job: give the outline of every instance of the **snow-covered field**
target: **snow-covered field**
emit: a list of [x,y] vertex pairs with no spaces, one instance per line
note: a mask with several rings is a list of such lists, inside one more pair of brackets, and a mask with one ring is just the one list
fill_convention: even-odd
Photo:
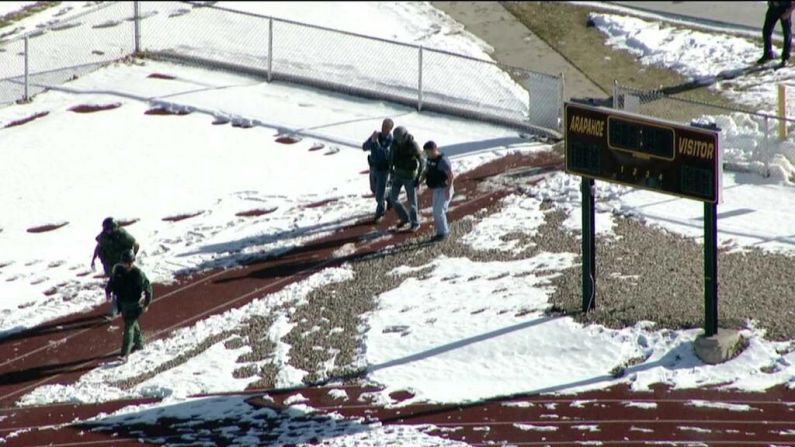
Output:
[[[86,311],[103,303],[102,282],[88,268],[101,220],[107,216],[137,221],[127,228],[141,242],[140,265],[154,281],[167,282],[179,271],[231,266],[253,254],[273,253],[330,233],[372,212],[361,143],[387,116],[409,129],[418,141],[434,140],[445,146],[479,147],[478,151],[455,156],[453,166],[460,173],[509,153],[548,150],[549,146],[522,140],[514,130],[291,85],[269,84],[246,76],[149,61],[112,65],[36,97],[32,103],[0,108],[0,126],[48,112],[27,124],[0,129],[0,177],[3,181],[0,222],[0,334],[12,333],[62,316]],[[639,390],[659,382],[681,387],[722,384],[743,389],[760,389],[793,381],[795,356],[757,331],[746,331],[751,343],[741,356],[722,365],[705,365],[692,354],[691,344],[699,331],[659,331],[644,323],[620,331],[581,325],[566,317],[547,321],[542,314],[550,291],[536,270],[557,271],[573,266],[577,253],[543,254],[517,262],[478,262],[467,259],[439,259],[424,267],[430,272],[424,280],[410,279],[378,298],[378,311],[370,314],[366,364],[389,366],[373,370],[369,378],[389,389],[411,388],[418,400],[458,402],[517,392],[551,389],[566,392],[630,382]],[[287,299],[298,303],[313,289],[351,278],[351,268],[326,269],[273,295],[263,296],[244,307],[209,318],[148,345],[125,365],[106,365],[86,373],[75,385],[48,385],[33,390],[19,400],[26,405],[58,401],[93,402],[127,397],[164,396],[173,410],[124,409],[130,418],[179,413],[210,419],[220,414],[251,418],[250,407],[229,399],[225,408],[185,397],[197,393],[242,390],[249,381],[234,378],[231,370],[242,351],[217,344],[200,355],[126,390],[110,383],[164,363],[249,316],[271,314]],[[795,193],[788,179],[792,169],[782,161],[779,176],[726,173],[721,211],[732,217],[720,220],[721,241],[792,254],[795,230]],[[442,14],[423,2],[416,8],[367,3],[357,14],[342,14],[335,3],[313,3],[309,17],[300,3],[251,2],[247,10],[294,19],[325,20],[333,27],[412,41],[433,28]],[[514,195],[505,199],[502,211],[481,221],[462,239],[475,248],[506,247],[499,237],[517,231],[532,233],[541,221],[541,198],[551,199],[570,213],[569,229],[577,231],[580,180],[560,172],[538,187],[535,198]],[[702,204],[600,183],[599,232],[609,234],[611,212],[635,214],[649,224],[698,238],[702,230],[691,223],[702,215]],[[756,123],[720,116],[726,160],[748,163],[764,136]],[[653,26],[658,39],[646,39],[641,60],[667,64],[664,54],[684,52],[675,29]],[[598,23],[616,41],[638,51],[630,37],[653,25],[606,15]],[[677,58],[685,72],[710,60],[714,46],[730,43],[691,33],[693,57]],[[374,429],[334,439],[335,445],[384,445],[407,434]],[[482,43],[464,32],[444,34],[437,45],[486,57]],[[287,347],[280,339],[292,324],[281,314],[268,335],[278,344],[279,364],[287,366]],[[614,366],[642,355],[647,366],[618,379],[605,374]],[[382,329],[386,324],[411,326],[413,333],[398,342]],[[449,287],[443,298],[434,293],[451,273],[473,280]],[[303,373],[285,366],[279,386],[299,385]],[[77,105],[112,105],[119,107],[84,115],[69,110]],[[157,106],[192,112],[181,116],[144,114]],[[252,128],[212,124],[217,118],[242,119]],[[295,144],[276,143],[276,137],[289,132],[302,138]],[[775,374],[757,375],[760,367],[776,362],[783,365]],[[414,431],[412,445],[441,445]],[[674,352],[680,365],[672,370],[658,361]],[[393,361],[439,349],[439,353],[414,362]],[[339,200],[323,208],[305,207],[331,197]],[[64,224],[55,231],[33,233],[30,228]],[[236,215],[251,210],[271,211],[255,218]],[[789,154],[792,142],[782,142],[776,152]],[[179,215],[196,215],[177,222],[162,219]],[[484,307],[507,312],[473,312]],[[442,316],[428,325],[428,313]]]

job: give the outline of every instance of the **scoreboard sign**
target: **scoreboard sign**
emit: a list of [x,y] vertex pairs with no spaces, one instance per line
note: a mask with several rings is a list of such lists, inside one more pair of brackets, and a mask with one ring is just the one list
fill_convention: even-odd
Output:
[[717,204],[720,173],[718,135],[717,131],[651,119],[626,112],[572,103],[565,103],[565,149],[566,171],[572,174],[607,181]]

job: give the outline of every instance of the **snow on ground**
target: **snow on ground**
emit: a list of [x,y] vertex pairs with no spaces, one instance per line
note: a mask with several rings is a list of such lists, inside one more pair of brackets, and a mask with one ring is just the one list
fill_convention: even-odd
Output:
[[[432,138],[444,146],[466,148],[453,164],[459,173],[512,151],[527,152],[549,148],[522,140],[509,129],[293,86],[264,83],[242,76],[148,61],[105,68],[38,97],[32,103],[0,109],[3,124],[47,110],[49,114],[27,124],[0,130],[2,141],[0,173],[8,187],[0,198],[0,208],[15,211],[0,216],[0,331],[8,333],[64,315],[87,310],[102,303],[101,281],[87,272],[94,238],[105,215],[139,220],[128,228],[142,242],[140,265],[156,280],[165,281],[184,269],[231,266],[250,255],[281,250],[321,236],[372,212],[372,200],[361,196],[368,191],[361,141],[388,115],[407,127],[420,142]],[[411,387],[416,399],[458,402],[517,392],[572,392],[630,381],[636,390],[662,382],[679,388],[716,384],[755,390],[793,381],[795,356],[785,343],[770,343],[755,329],[744,331],[751,344],[739,357],[720,365],[705,365],[692,354],[692,342],[700,331],[660,331],[647,321],[619,331],[580,325],[567,318],[544,318],[549,276],[573,264],[576,254],[543,254],[517,262],[489,263],[441,257],[427,265],[427,279],[408,278],[401,286],[378,297],[379,308],[368,317],[366,358],[371,378],[391,390]],[[139,421],[166,415],[208,419],[222,415],[242,418],[252,410],[237,398],[185,399],[191,393],[241,390],[248,382],[234,379],[228,368],[242,352],[217,346],[128,390],[113,385],[112,380],[136,375],[136,370],[162,364],[193,347],[199,340],[251,315],[271,312],[280,300],[297,300],[316,287],[346,278],[352,273],[344,268],[321,272],[279,293],[261,297],[247,306],[212,317],[180,331],[172,338],[151,343],[124,365],[107,364],[85,374],[76,385],[39,387],[20,399],[22,404],[43,404],[55,400],[92,401],[139,396],[167,397],[167,404],[123,410],[116,420]],[[792,253],[795,219],[789,219],[795,196],[785,174],[768,178],[751,173],[726,173],[719,229],[722,241]],[[501,235],[521,229],[531,234],[540,222],[540,198],[549,199],[570,212],[569,230],[578,228],[579,180],[559,173],[539,187],[535,198],[506,197],[503,210],[481,221],[463,240],[477,248],[493,248]],[[612,213],[634,214],[648,223],[698,238],[702,204],[613,185],[599,184],[599,231],[609,235]],[[652,40],[635,36],[647,27],[631,19],[603,16],[599,24],[617,42],[658,55],[657,64],[671,60],[663,54],[686,50],[677,30],[656,25]],[[737,127],[722,140],[728,161],[748,162],[764,136],[754,124],[724,116],[724,128]],[[326,445],[380,445],[403,429],[370,427],[325,440]],[[691,47],[703,57],[681,57],[681,71],[707,76],[688,64],[708,60],[730,41],[690,33]],[[320,11],[334,5],[314,4],[310,17],[333,18],[335,27],[367,32],[360,15]],[[404,8],[404,19],[418,13],[408,34],[434,33],[437,13],[424,3],[421,9]],[[394,17],[384,5],[367,4],[370,23],[391,24]],[[69,112],[74,105],[120,103],[120,108],[89,114]],[[193,112],[183,116],[147,115],[143,112],[157,105]],[[299,385],[303,372],[284,368],[280,386]],[[268,336],[275,341],[289,330],[290,322],[281,318]],[[246,121],[252,128],[211,124],[219,116]],[[623,378],[613,378],[611,369],[638,357],[645,360],[628,367]],[[303,138],[292,146],[275,142],[276,135],[291,132]],[[28,233],[31,227],[69,222],[51,233]],[[413,428],[413,445],[440,445]],[[274,210],[256,218],[237,217],[236,213],[256,209]],[[175,222],[162,221],[163,217],[197,213],[195,217]],[[744,64],[737,59],[712,68],[723,71]],[[319,209],[304,206],[330,198],[339,200]],[[172,81],[146,77],[154,72],[174,75]],[[402,26],[383,25],[381,32],[397,34]],[[760,375],[760,367],[778,364],[774,373]],[[286,346],[280,346],[278,362],[286,366]],[[274,4],[285,14],[299,10],[285,4]],[[515,144],[491,143],[506,137]]]

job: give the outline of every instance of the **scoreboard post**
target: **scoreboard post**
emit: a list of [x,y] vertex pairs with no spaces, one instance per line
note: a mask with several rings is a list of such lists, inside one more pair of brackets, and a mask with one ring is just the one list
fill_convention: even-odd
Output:
[[595,308],[596,286],[594,204],[595,180],[601,180],[704,202],[705,266],[705,336],[717,334],[717,205],[721,191],[721,168],[718,130],[684,125],[617,110],[567,102],[565,106],[565,155],[566,171],[571,174],[581,176],[583,237],[582,241],[583,271],[582,282],[583,296],[582,311],[587,312]]

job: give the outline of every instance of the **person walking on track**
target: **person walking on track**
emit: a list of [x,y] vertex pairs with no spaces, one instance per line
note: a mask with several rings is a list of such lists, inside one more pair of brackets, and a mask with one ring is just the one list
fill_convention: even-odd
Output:
[[436,234],[433,238],[434,241],[441,241],[448,237],[450,232],[447,220],[447,211],[454,192],[453,182],[454,176],[449,158],[439,150],[437,144],[433,141],[429,141],[424,144],[423,148],[427,156],[427,161],[426,168],[423,175],[427,185],[432,192],[432,204],[435,229]]
[[113,267],[120,261],[122,253],[131,250],[137,255],[139,249],[139,245],[135,238],[131,235],[112,217],[106,217],[102,223],[102,232],[97,235],[95,239],[97,243],[95,247],[91,263],[91,268],[94,269],[96,259],[99,258],[103,266],[105,275],[109,276]]
[[371,135],[362,145],[363,150],[371,152],[368,156],[369,174],[370,186],[371,192],[375,195],[376,207],[374,222],[381,222],[385,213],[385,193],[389,169],[389,160],[390,148],[393,142],[392,130],[395,125],[391,119],[387,118],[383,120],[380,132],[376,130]]
[[[393,132],[394,140],[390,153],[390,170],[392,175],[389,200],[396,211],[400,220],[397,226],[398,230],[410,223],[410,230],[416,232],[420,227],[420,223],[417,202],[417,188],[419,184],[419,177],[425,168],[425,157],[412,135],[402,126],[397,126]],[[401,188],[405,189],[410,209],[408,213],[405,208],[398,200]]]
[[[106,217],[102,223],[102,232],[95,237],[96,244],[91,262],[91,269],[95,270],[95,260],[99,258],[103,266],[105,276],[110,276],[113,268],[116,264],[120,262],[122,254],[131,249],[136,256],[139,250],[139,245],[133,236],[128,233],[113,217]],[[110,303],[110,309],[105,318],[110,320],[116,317],[119,312],[117,301],[113,300]]]
[[763,54],[756,64],[763,64],[775,58],[772,49],[772,37],[773,29],[778,21],[781,24],[783,37],[783,49],[781,55],[781,61],[778,67],[786,67],[791,54],[792,36],[792,27],[791,16],[792,12],[795,7],[795,2],[791,1],[768,1],[768,6],[763,27]]
[[121,312],[124,323],[122,346],[120,354],[121,360],[125,361],[130,353],[142,349],[144,345],[144,338],[137,319],[147,310],[153,300],[153,293],[151,285],[146,275],[134,264],[135,256],[134,251],[130,250],[123,253],[119,264],[114,266],[105,290],[106,296],[110,299],[111,295],[115,295]]

